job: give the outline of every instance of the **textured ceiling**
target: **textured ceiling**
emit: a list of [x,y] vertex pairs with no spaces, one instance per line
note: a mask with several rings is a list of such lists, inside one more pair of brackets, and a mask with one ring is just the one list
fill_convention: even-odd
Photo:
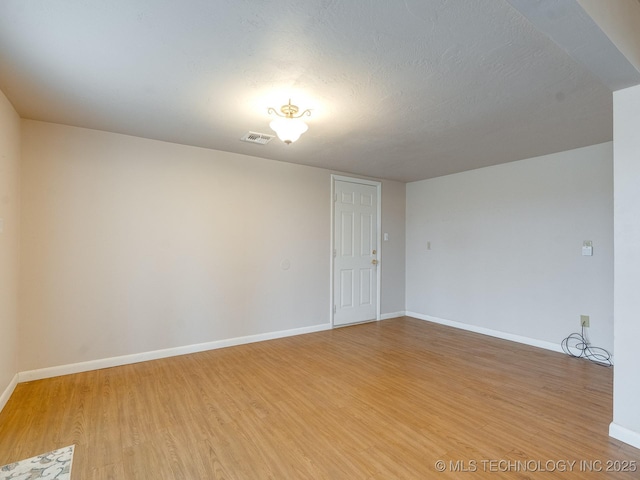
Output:
[[[0,87],[22,117],[110,131],[403,181],[413,181],[603,142],[612,137],[612,89],[598,74],[513,6],[518,2],[422,0],[389,1],[213,0],[3,0],[0,4]],[[276,139],[264,147],[239,141],[248,130],[269,133],[267,107],[279,107],[290,98],[303,109],[312,108],[308,132],[290,147]],[[573,38],[572,49],[593,48],[588,39]]]

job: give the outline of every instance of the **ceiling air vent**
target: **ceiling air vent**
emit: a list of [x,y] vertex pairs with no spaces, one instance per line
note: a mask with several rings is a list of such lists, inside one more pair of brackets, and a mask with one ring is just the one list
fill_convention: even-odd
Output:
[[249,132],[242,137],[241,136],[241,140],[246,142],[258,144],[265,145],[274,138],[274,135],[270,135],[261,133],[253,132]]

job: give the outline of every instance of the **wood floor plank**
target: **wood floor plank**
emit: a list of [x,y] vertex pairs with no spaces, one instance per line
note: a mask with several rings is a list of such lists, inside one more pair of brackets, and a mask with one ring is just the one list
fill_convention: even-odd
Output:
[[[0,416],[0,465],[72,444],[76,445],[72,479],[143,479],[372,479],[475,478],[518,478],[639,479],[640,451],[607,436],[612,414],[612,370],[560,354],[404,317],[380,322],[19,384]],[[607,460],[636,462],[636,472],[580,471],[580,463],[605,466]],[[520,467],[548,461],[575,461],[573,472],[524,471]]]

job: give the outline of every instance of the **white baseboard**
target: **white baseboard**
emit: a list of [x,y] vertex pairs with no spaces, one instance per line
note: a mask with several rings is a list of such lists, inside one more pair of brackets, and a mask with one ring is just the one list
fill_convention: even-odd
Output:
[[553,351],[563,353],[561,345],[550,342],[540,340],[504,332],[487,328],[449,320],[439,318],[412,312],[406,312],[407,316],[464,330],[482,334],[498,338],[528,345]]
[[0,396],[0,410],[1,412],[8,401],[14,390],[18,382],[19,375],[17,373],[12,379],[7,387],[4,391]]
[[612,422],[609,427],[609,436],[628,444],[636,448],[640,449],[640,433],[626,428]]
[[380,316],[380,320],[384,320],[402,317],[403,316],[405,316],[406,312],[404,311],[400,311],[398,312],[382,314]]
[[199,352],[286,337],[323,331],[331,329],[331,324],[324,324],[309,327],[305,327],[233,338],[203,343],[133,354],[100,359],[21,372],[17,373],[17,382],[23,382],[88,371],[136,363],[146,361]]

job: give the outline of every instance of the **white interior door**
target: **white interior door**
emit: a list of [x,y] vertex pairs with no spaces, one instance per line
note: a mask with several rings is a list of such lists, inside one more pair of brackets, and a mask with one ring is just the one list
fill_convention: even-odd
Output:
[[334,266],[333,270],[334,306],[333,325],[343,325],[377,319],[378,291],[378,244],[378,186],[337,180],[334,184]]

